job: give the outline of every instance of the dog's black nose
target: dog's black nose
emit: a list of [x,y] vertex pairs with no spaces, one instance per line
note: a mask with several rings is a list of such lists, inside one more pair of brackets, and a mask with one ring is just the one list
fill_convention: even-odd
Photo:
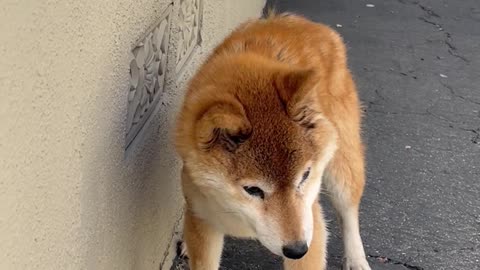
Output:
[[306,243],[302,242],[298,241],[300,242],[296,242],[283,246],[282,251],[285,257],[289,258],[290,259],[299,259],[303,257],[307,252],[308,251],[308,247]]

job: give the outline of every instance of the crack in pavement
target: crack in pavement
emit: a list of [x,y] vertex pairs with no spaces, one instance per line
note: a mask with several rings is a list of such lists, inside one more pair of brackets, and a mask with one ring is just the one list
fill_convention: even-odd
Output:
[[472,131],[475,135],[472,139],[471,141],[475,144],[480,144],[480,128],[476,130],[472,130]]
[[[410,115],[427,116],[431,116],[431,113],[416,112],[406,111],[397,111],[379,110],[368,110],[367,113],[376,113],[390,115]],[[376,105],[378,104],[374,104],[372,105]]]
[[422,21],[435,26],[437,27],[439,31],[443,31],[443,27],[439,24],[435,22],[431,21],[426,18],[421,16],[422,17],[418,17],[418,19],[422,20]]
[[387,264],[402,265],[408,269],[417,270],[424,270],[424,268],[420,266],[418,266],[403,262],[399,261],[383,256],[372,255],[368,254],[367,256],[371,258],[375,258],[378,261],[382,263]]
[[429,17],[435,17],[440,18],[442,17],[438,14],[432,9],[421,4],[417,3],[420,8],[425,12],[426,12]]
[[[434,102],[426,108],[424,112],[422,111],[405,111],[401,110],[399,111],[384,109],[376,106],[384,106],[390,101],[386,97],[382,95],[379,89],[374,90],[375,95],[373,100],[366,101],[366,107],[363,107],[365,114],[373,113],[389,115],[406,115],[425,116],[429,116],[438,120],[448,123],[450,128],[453,128],[452,123],[458,124],[456,120],[450,119],[435,112],[433,110],[436,106],[438,102],[446,99],[439,99]],[[480,102],[475,100],[471,100],[459,94],[449,85],[445,83],[440,81],[440,84],[449,91],[451,98],[459,98],[463,100],[476,105],[480,105]],[[469,116],[471,115],[461,114],[452,112],[449,114],[460,116]],[[472,141],[480,141],[480,137],[479,139],[472,139]],[[464,128],[460,130],[466,130],[467,129]],[[472,131],[469,128],[467,131]]]
[[468,63],[470,62],[467,58],[457,53],[458,50],[457,49],[452,43],[452,38],[450,33],[446,31],[445,36],[446,38],[444,42],[447,45],[449,54],[462,60]]
[[[418,112],[396,111],[391,111],[378,109],[376,110],[367,109],[366,113],[378,113],[388,115],[407,115],[426,116],[430,116],[441,121],[449,123],[448,128],[456,129],[459,130],[473,133],[473,137],[469,140],[475,144],[480,145],[480,128],[475,129],[459,127],[455,127],[452,123],[456,123],[456,121],[449,119],[437,114],[432,112],[430,107],[426,109],[426,112]],[[453,151],[448,149],[438,149],[440,150],[449,151]],[[375,105],[379,105],[371,102],[368,104]],[[437,125],[442,127],[447,128],[447,126]]]
[[461,130],[473,133],[474,134],[472,138],[471,137],[471,142],[475,144],[479,144],[480,146],[480,128],[474,129],[458,128]]
[[[424,22],[435,26],[440,31],[444,31],[444,27],[442,26],[443,25],[432,20],[429,19],[434,18],[439,19],[442,17],[441,16],[437,14],[434,10],[428,7],[422,5],[417,2],[417,3],[414,4],[421,8],[425,14],[424,16],[419,17],[420,20]],[[447,47],[447,50],[449,54],[457,58],[458,58],[467,63],[470,63],[470,60],[464,56],[458,53],[458,51],[457,47],[453,44],[453,40],[452,36],[450,32],[445,32],[444,37],[444,43]]]
[[457,93],[456,92],[453,88],[453,87],[443,82],[440,82],[441,85],[450,91],[452,97],[456,97],[461,99],[467,102],[474,103],[472,104],[480,105],[480,102],[474,100],[468,99],[465,97]]

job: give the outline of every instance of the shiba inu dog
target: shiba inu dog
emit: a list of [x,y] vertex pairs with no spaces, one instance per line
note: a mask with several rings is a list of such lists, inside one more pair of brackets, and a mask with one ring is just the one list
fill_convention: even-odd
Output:
[[364,149],[360,135],[361,111],[355,85],[347,65],[346,50],[341,37],[327,26],[315,23],[297,15],[281,14],[244,23],[222,42],[200,68],[189,84],[177,123],[175,134],[176,148],[183,162],[182,187],[186,203],[184,222],[184,237],[191,270],[218,270],[225,235],[257,239],[273,253],[284,257],[284,269],[326,269],[326,228],[318,198],[322,184],[337,211],[343,234],[344,248],[344,269],[369,269],[359,231],[359,206],[365,182],[364,161]]

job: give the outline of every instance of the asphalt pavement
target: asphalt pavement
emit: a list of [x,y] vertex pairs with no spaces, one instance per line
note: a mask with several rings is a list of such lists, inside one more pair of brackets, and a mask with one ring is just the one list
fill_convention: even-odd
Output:
[[[272,0],[267,5],[275,5],[277,10],[294,12],[331,26],[342,35],[348,47],[349,64],[356,80],[365,111],[363,136],[367,146],[367,184],[361,208],[361,232],[372,269],[480,269],[480,0],[474,0],[368,0]],[[281,259],[275,257],[254,241],[227,239],[221,269],[281,269]],[[322,201],[329,221],[328,269],[341,269],[342,244],[335,218],[327,201]],[[181,268],[182,260],[178,259],[174,269]]]

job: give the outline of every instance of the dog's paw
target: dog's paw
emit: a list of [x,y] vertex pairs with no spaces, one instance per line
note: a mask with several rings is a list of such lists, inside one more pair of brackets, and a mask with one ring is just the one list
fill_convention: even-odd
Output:
[[177,247],[176,251],[177,255],[179,258],[188,259],[187,249],[186,244],[184,241],[181,240],[177,242]]
[[367,258],[358,258],[354,259],[350,258],[345,258],[343,264],[343,270],[371,270],[371,269],[366,259]]

